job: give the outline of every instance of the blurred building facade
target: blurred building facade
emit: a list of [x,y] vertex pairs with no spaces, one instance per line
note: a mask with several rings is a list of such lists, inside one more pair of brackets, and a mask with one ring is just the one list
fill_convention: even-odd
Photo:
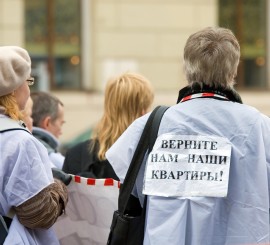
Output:
[[186,84],[182,70],[182,57],[184,44],[190,34],[206,26],[224,26],[232,29],[238,38],[242,49],[242,57],[237,79],[239,86],[245,89],[270,89],[270,69],[267,51],[270,42],[269,25],[269,1],[265,0],[254,1],[248,0],[118,0],[46,0],[42,1],[30,0],[0,0],[0,45],[19,45],[28,49],[33,61],[33,75],[37,77],[36,90],[78,90],[101,91],[109,77],[124,71],[134,71],[142,73],[152,81],[156,90],[174,90]]

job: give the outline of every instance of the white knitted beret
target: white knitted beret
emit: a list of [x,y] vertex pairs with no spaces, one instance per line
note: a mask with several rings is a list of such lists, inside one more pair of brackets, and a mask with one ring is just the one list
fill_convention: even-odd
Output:
[[2,46],[0,49],[0,96],[6,95],[11,93],[19,87],[30,77],[31,69],[31,60],[27,51],[21,47],[15,46]]

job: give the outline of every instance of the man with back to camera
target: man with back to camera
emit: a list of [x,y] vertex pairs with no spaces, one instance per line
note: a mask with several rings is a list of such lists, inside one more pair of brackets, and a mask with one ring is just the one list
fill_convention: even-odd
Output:
[[[138,175],[134,192],[138,195],[142,206],[144,195],[147,195],[147,206],[144,239],[144,245],[155,244],[196,245],[269,244],[269,190],[270,174],[269,170],[270,158],[270,119],[254,108],[242,103],[241,97],[234,89],[234,80],[236,76],[240,57],[240,45],[230,29],[209,27],[192,34],[187,40],[184,50],[184,69],[188,85],[179,91],[177,104],[171,107],[165,112],[160,125],[158,136],[153,149]],[[123,181],[145,124],[149,114],[134,122],[107,152],[106,156],[121,182]]]
[[58,151],[59,144],[59,140],[58,140],[62,133],[62,127],[65,122],[64,117],[64,106],[62,102],[58,98],[51,94],[44,92],[39,91],[37,92],[32,92],[31,95],[33,102],[32,116],[33,120],[33,135],[41,141],[41,142],[46,148],[54,168],[62,169],[63,164],[64,160],[64,156]]

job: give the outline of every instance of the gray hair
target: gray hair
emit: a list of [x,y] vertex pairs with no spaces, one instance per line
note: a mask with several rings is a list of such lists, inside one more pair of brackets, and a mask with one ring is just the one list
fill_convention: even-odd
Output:
[[56,97],[46,92],[36,91],[38,92],[33,92],[31,93],[31,97],[33,101],[32,115],[33,121],[33,126],[38,127],[39,127],[41,123],[47,116],[51,116],[52,121],[56,120],[58,116],[58,105],[64,106],[63,105],[63,103]]
[[187,41],[184,50],[184,71],[189,84],[191,86],[196,83],[196,84],[207,85],[216,88],[216,87],[229,88],[233,87],[234,83],[234,79],[236,75],[240,57],[240,47],[238,42],[231,30],[219,27],[214,28],[212,27],[207,27],[191,35]]

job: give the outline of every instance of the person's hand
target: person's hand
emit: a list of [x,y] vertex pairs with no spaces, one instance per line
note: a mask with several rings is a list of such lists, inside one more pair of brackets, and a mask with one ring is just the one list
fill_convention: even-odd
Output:
[[68,185],[70,182],[72,178],[72,176],[59,169],[55,168],[52,168],[52,171],[53,177],[61,181],[66,185]]

